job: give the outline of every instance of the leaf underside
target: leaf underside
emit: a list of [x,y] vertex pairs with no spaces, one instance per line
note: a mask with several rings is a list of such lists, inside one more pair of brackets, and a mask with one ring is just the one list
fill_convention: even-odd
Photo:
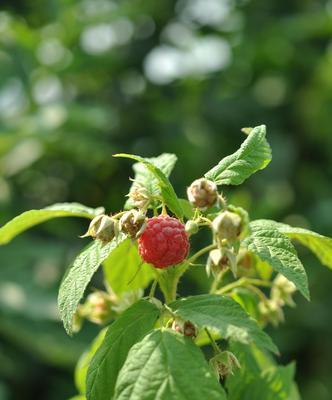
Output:
[[121,234],[117,239],[113,239],[110,243],[104,244],[100,240],[95,240],[80,253],[68,269],[61,283],[59,291],[58,300],[59,312],[65,328],[68,334],[71,335],[72,331],[73,318],[79,303],[82,298],[86,288],[92,277],[99,267],[100,265],[121,242],[126,239],[126,236]]

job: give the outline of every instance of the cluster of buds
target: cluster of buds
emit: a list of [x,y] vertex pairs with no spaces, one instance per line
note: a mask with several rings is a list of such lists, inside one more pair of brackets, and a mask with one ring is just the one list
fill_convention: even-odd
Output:
[[107,215],[102,214],[97,216],[92,220],[90,224],[87,232],[80,237],[91,237],[94,239],[100,239],[103,243],[107,243],[111,241],[118,235],[119,231],[119,224],[117,220]]
[[259,310],[264,322],[271,322],[274,326],[278,326],[284,319],[283,307],[286,305],[293,307],[295,306],[292,296],[296,290],[295,285],[282,275],[278,274],[274,280],[273,285],[271,291],[271,298],[266,301],[259,303]]
[[120,219],[119,224],[119,228],[123,233],[127,234],[130,238],[135,239],[139,238],[143,232],[146,226],[146,218],[145,214],[138,210],[132,209],[132,210],[125,212]]
[[234,371],[234,369],[238,368],[242,368],[238,360],[235,355],[231,352],[227,351],[224,351],[217,354],[212,358],[211,358],[209,362],[218,379],[221,378],[223,379],[230,375],[233,375]]
[[198,334],[197,329],[190,321],[184,321],[179,319],[175,319],[172,324],[172,329],[181,334],[182,334],[187,337],[196,338],[197,334]]
[[135,239],[139,238],[143,232],[146,226],[146,217],[144,212],[135,209],[133,209],[123,213],[119,221],[115,216],[109,216],[104,214],[96,216],[91,222],[87,231],[81,238],[90,237],[101,240],[105,244],[110,242],[122,232],[129,236],[130,238]]
[[218,194],[217,187],[215,183],[205,178],[201,178],[192,182],[192,184],[188,187],[187,192],[188,199],[192,205],[196,208],[202,209],[203,210],[213,206],[217,204],[219,196]]

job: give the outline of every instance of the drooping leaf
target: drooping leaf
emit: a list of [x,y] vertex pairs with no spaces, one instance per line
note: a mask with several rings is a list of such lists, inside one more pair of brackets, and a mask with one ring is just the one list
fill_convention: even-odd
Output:
[[239,185],[251,175],[259,170],[263,169],[268,165],[272,158],[271,149],[266,139],[266,129],[265,125],[255,127],[251,130],[248,136],[239,149],[234,153],[224,158],[213,168],[206,173],[205,177],[213,181],[218,185]]
[[149,172],[153,175],[157,182],[161,192],[161,194],[165,202],[168,207],[177,217],[182,218],[183,216],[183,212],[180,204],[172,185],[166,175],[162,171],[161,169],[147,159],[134,155],[126,154],[123,153],[114,155],[114,157],[121,157],[133,159],[144,165]]
[[80,217],[93,219],[95,216],[105,212],[102,207],[94,209],[85,206],[78,203],[60,203],[38,210],[31,210],[23,213],[16,217],[0,228],[0,245],[8,243],[16,236],[26,230],[36,225],[51,219],[61,217]]
[[282,274],[289,280],[294,283],[300,292],[308,299],[310,297],[309,293],[307,276],[303,266],[297,255],[297,253],[289,238],[279,231],[275,225],[266,220],[258,220],[250,222],[250,226],[251,234],[243,242],[247,249],[257,255],[262,260],[270,264],[272,268]]
[[115,384],[118,374],[126,359],[129,351],[132,346],[143,338],[148,332],[152,330],[155,323],[159,316],[159,312],[158,308],[147,300],[142,299],[125,311],[108,329],[105,337],[101,345],[97,351],[90,364],[87,377],[87,400],[109,400],[113,398]]
[[226,400],[226,396],[222,388],[218,383],[199,348],[194,344],[192,340],[174,332],[166,330],[155,330],[134,346],[130,351],[127,359],[119,374],[115,390],[114,400],[168,400],[172,399],[181,400],[200,400],[204,399],[215,400]]
[[229,339],[243,343],[255,343],[259,346],[270,350],[274,352],[279,352],[270,338],[244,310],[236,301],[226,296],[208,294],[204,295],[193,296],[175,301],[169,305],[175,314],[183,319],[188,320],[200,327],[205,327],[219,332],[222,338]]
[[146,287],[150,281],[155,276],[151,266],[143,262],[138,253],[137,244],[132,242],[130,239],[126,239],[113,251],[103,263],[105,279],[115,293],[119,295],[125,292]]
[[86,393],[86,382],[87,372],[91,361],[96,352],[102,343],[104,339],[106,332],[106,327],[99,332],[99,333],[92,343],[90,347],[87,351],[83,353],[77,363],[74,374],[75,383],[76,387],[80,394],[85,395]]
[[327,237],[306,229],[295,227],[290,226],[286,224],[278,223],[274,221],[270,221],[268,222],[276,224],[277,229],[282,233],[286,235],[290,238],[296,240],[311,250],[315,254],[322,264],[332,269],[332,238]]
[[72,330],[73,318],[79,303],[83,296],[85,290],[92,277],[100,265],[121,242],[126,239],[126,235],[119,235],[119,237],[107,244],[103,244],[100,240],[96,240],[84,249],[76,258],[72,264],[68,269],[59,289],[58,303],[60,315],[67,333],[71,336]]

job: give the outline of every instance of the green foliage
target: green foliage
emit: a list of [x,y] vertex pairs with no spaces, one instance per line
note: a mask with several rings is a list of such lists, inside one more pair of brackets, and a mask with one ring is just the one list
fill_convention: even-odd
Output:
[[163,200],[168,207],[176,216],[180,218],[183,216],[183,212],[181,206],[174,190],[166,175],[162,171],[160,168],[147,159],[138,156],[127,154],[116,154],[115,157],[124,157],[133,159],[139,162],[145,166],[153,175],[157,181],[163,198]]
[[95,209],[76,203],[61,203],[59,204],[55,204],[40,210],[31,210],[21,214],[10,221],[0,229],[0,244],[6,244],[12,240],[16,236],[28,229],[38,224],[54,218],[65,217],[80,217],[92,219],[104,211],[102,207]]
[[66,274],[61,284],[59,291],[58,302],[60,315],[63,321],[65,329],[70,336],[72,334],[73,318],[79,303],[83,296],[85,290],[92,277],[100,265],[109,255],[126,237],[123,235],[107,244],[103,244],[101,241],[97,240],[93,242],[80,253],[68,269]]
[[168,330],[155,330],[132,348],[124,365],[120,372],[116,386],[114,400],[127,400],[131,399],[150,400],[167,400],[171,399],[184,400],[190,399],[195,400],[207,399],[212,400],[221,400],[226,399],[226,395],[213,375],[201,352],[191,340]]
[[228,390],[228,400],[247,400],[251,399],[260,400],[280,400],[282,399],[293,400],[297,399],[294,396],[295,390],[293,380],[296,366],[292,363],[287,366],[276,366],[270,359],[253,347],[245,347],[237,344],[233,344],[231,349],[236,355],[241,365],[241,369],[227,379],[226,386]]
[[106,332],[106,327],[99,332],[99,333],[92,343],[88,351],[84,352],[81,356],[77,363],[74,376],[75,380],[75,384],[78,391],[82,394],[86,395],[86,382],[87,374],[90,363],[96,352],[102,343],[104,339]]
[[272,158],[271,149],[266,139],[266,129],[265,125],[255,127],[251,130],[246,140],[242,144],[239,150],[233,154],[224,158],[214,167],[205,174],[205,177],[213,181],[218,185],[239,185],[245,181],[248,177],[259,170],[263,169],[268,165]]
[[103,341],[92,360],[88,370],[87,381],[87,400],[104,400],[113,398],[114,389],[118,374],[122,367],[132,346],[143,338],[153,327],[159,315],[158,308],[146,300],[141,300],[135,304],[124,312],[108,329]]
[[[58,299],[59,310],[65,329],[70,336],[73,332],[75,316],[75,332],[84,318],[98,324],[108,322],[115,318],[106,332],[102,331],[78,364],[75,375],[77,390],[88,400],[154,400],[219,399],[240,400],[252,398],[259,400],[289,399],[298,400],[299,396],[294,381],[294,364],[279,367],[267,351],[278,354],[277,347],[263,329],[267,322],[278,324],[283,318],[283,306],[295,304],[292,297],[296,288],[309,300],[307,275],[290,239],[298,239],[316,253],[320,259],[330,266],[331,239],[309,231],[267,220],[255,220],[249,223],[248,213],[244,209],[228,205],[224,199],[211,210],[194,209],[187,200],[178,199],[168,177],[177,159],[172,153],[149,159],[122,153],[115,156],[134,159],[135,180],[129,195],[131,200],[135,200],[135,190],[141,191],[143,202],[129,204],[141,218],[139,228],[143,229],[151,215],[155,216],[162,205],[162,214],[166,213],[166,207],[182,221],[186,216],[197,229],[189,235],[194,236],[202,227],[210,229],[211,242],[176,265],[168,265],[160,271],[145,263],[144,251],[138,252],[137,242],[122,230],[121,218],[128,213],[122,211],[112,214],[112,237],[108,243],[96,239],[79,254],[68,269],[61,283]],[[239,150],[223,160],[205,175],[217,184],[240,184],[253,173],[265,167],[271,159],[271,150],[265,138],[265,125],[252,129]],[[82,206],[56,205],[39,211],[40,215],[25,213],[2,228],[7,234],[7,239],[35,224],[55,216],[73,215],[91,218],[103,209],[89,209]],[[195,262],[208,254],[206,272],[213,275],[210,293],[177,299],[180,278],[192,267],[201,266]],[[102,263],[106,290],[90,294],[84,304],[79,304],[92,277]],[[162,257],[169,248],[158,243],[166,237],[157,233],[148,238],[155,243],[155,249]],[[209,364],[198,346],[209,343],[214,353]],[[153,278],[148,297],[139,300],[128,308],[128,302],[133,302],[129,295],[141,296]],[[223,339],[234,353],[221,350],[216,342]],[[225,208],[236,213],[237,220],[224,218]],[[155,297],[158,285],[164,299],[164,304]],[[226,379],[227,395],[217,378]],[[194,194],[199,197],[211,195],[202,189]],[[175,234],[170,240],[174,247],[179,246]],[[126,221],[136,230],[137,219]],[[232,230],[232,235],[224,235],[228,230]],[[274,277],[273,270],[282,274]]]
[[137,244],[130,239],[126,239],[115,249],[110,254],[103,263],[105,279],[107,283],[116,294],[120,295],[131,290],[145,288],[154,276],[151,266],[143,262],[138,253]]
[[[331,182],[332,144],[331,5],[326,0],[289,2],[271,1],[132,1],[115,2],[100,0],[4,1],[0,5],[0,194],[1,224],[25,210],[42,208],[56,202],[77,200],[95,207],[102,203],[111,211],[121,209],[122,203],[119,193],[126,194],[127,169],[109,156],[116,151],[152,156],[164,151],[175,152],[181,159],[181,167],[172,182],[182,196],[193,177],[199,177],[224,155],[231,154],[241,140],[239,126],[252,126],[257,121],[267,121],[269,140],[273,146],[276,157],[268,170],[243,186],[223,189],[231,203],[247,208],[253,218],[273,218],[295,226],[309,227],[328,236],[332,225],[332,187]],[[86,230],[86,219],[70,218],[65,221],[58,219],[32,230],[0,250],[0,396],[7,400],[66,399],[74,393],[70,370],[79,353],[95,335],[95,327],[90,324],[73,340],[66,338],[56,320],[55,302],[60,272],[78,250],[77,236]],[[297,377],[304,400],[329,400],[332,387],[330,362],[332,347],[330,312],[332,306],[329,274],[309,252],[301,251],[301,259],[313,283],[310,290],[313,303],[301,301],[301,307],[284,313],[288,324],[273,332],[285,359],[299,359]],[[178,295],[203,293],[210,288],[202,267],[194,266],[184,275],[178,289]],[[193,253],[207,240],[203,230],[190,241]],[[315,247],[329,265],[328,241],[318,241]],[[249,263],[238,273],[252,276],[253,270]],[[234,280],[227,273],[220,286]],[[260,279],[271,280],[274,275],[261,274]],[[93,282],[99,288],[102,282],[98,279]],[[204,256],[196,262],[205,263]]]
[[309,293],[307,276],[303,266],[297,255],[296,251],[290,240],[283,234],[272,224],[267,221],[258,220],[250,223],[251,235],[244,240],[244,245],[252,252],[264,261],[270,264],[272,268],[284,275],[288,279],[295,284],[295,285],[304,296],[309,300]]
[[219,332],[222,338],[237,341],[248,344],[251,343],[256,343],[257,345],[270,350],[274,352],[278,352],[278,350],[268,335],[260,329],[254,320],[250,318],[240,305],[229,297],[217,295],[199,295],[179,300],[170,304],[170,307],[175,314],[183,319],[188,320],[196,324],[201,328],[205,327]]

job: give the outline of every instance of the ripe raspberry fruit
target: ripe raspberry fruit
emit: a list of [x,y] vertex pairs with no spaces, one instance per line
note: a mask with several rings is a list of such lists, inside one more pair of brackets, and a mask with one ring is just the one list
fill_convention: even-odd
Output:
[[182,262],[187,256],[189,249],[189,242],[185,227],[178,219],[167,216],[159,216],[148,219],[146,227],[138,242],[139,246],[139,252],[142,258],[145,262],[153,264],[157,268],[165,268]]

